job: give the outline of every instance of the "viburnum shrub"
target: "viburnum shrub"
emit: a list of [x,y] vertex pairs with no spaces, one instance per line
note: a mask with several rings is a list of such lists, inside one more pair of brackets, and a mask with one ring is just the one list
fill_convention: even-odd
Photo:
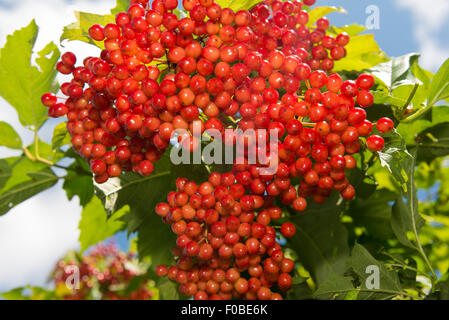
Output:
[[153,288],[148,280],[144,280],[135,288],[130,288],[132,283],[146,272],[147,266],[138,263],[135,254],[120,252],[117,246],[113,243],[107,244],[100,244],[92,248],[88,254],[81,257],[74,252],[72,252],[58,262],[51,276],[52,280],[55,284],[54,299],[75,300],[146,300],[151,299],[154,295]]
[[[79,226],[82,251],[122,230],[134,235],[139,259],[151,258],[151,268],[141,277],[154,281],[162,299],[413,299],[442,298],[449,287],[447,244],[449,225],[447,218],[447,166],[449,126],[448,90],[449,60],[434,74],[420,67],[417,53],[389,59],[362,25],[333,26],[325,15],[344,10],[336,7],[313,7],[316,1],[230,0],[117,0],[117,7],[106,15],[77,12],[76,22],[65,27],[60,41],[82,41],[98,47],[98,55],[80,59],[81,51],[61,53],[53,43],[36,53],[37,69],[31,60],[38,27],[33,23],[10,36],[0,52],[0,94],[17,110],[22,127],[34,132],[34,143],[25,146],[10,125],[0,122],[0,145],[23,152],[20,156],[0,159],[0,216],[23,201],[63,180],[62,186],[70,200],[76,195],[83,209]],[[51,145],[39,136],[42,125],[56,123]],[[369,270],[380,271],[379,289],[374,286]],[[96,271],[93,279],[98,282],[107,276]],[[149,292],[140,292],[135,298],[149,298]],[[59,285],[69,279],[60,274]],[[60,86],[54,81],[59,71]],[[104,297],[117,298],[114,292]]]
[[[332,73],[334,62],[345,57],[350,37],[344,32],[335,37],[326,33],[330,26],[329,19],[319,18],[313,28],[306,27],[309,17],[299,1],[262,1],[249,10],[234,11],[229,8],[223,8],[212,0],[184,0],[183,5],[190,17],[178,18],[174,13],[178,2],[158,0],[152,1],[131,1],[128,11],[116,14],[116,23],[90,26],[89,35],[93,40],[105,42],[100,57],[87,57],[79,67],[75,55],[70,52],[63,54],[56,68],[60,73],[73,76],[71,81],[61,84],[61,91],[67,98],[62,99],[51,93],[44,94],[41,98],[51,117],[68,116],[67,129],[71,136],[73,149],[87,160],[98,184],[102,184],[125,171],[133,171],[144,176],[152,175],[155,163],[170,145],[176,129],[190,129],[190,136],[178,136],[178,141],[183,148],[193,152],[201,146],[192,132],[195,122],[206,133],[213,128],[223,133],[228,126],[230,116],[238,119],[235,126],[243,131],[250,129],[277,130],[275,142],[259,137],[254,141],[246,141],[247,151],[241,164],[236,162],[230,174],[211,173],[209,181],[199,185],[181,178],[177,180],[178,191],[168,194],[168,204],[159,204],[156,210],[177,236],[177,266],[158,268],[158,274],[177,281],[183,294],[200,299],[215,298],[279,299],[283,296],[270,290],[275,283],[282,293],[292,288],[292,260],[283,258],[282,248],[276,241],[276,232],[270,225],[271,221],[282,218],[282,209],[273,205],[275,197],[298,212],[306,210],[308,198],[323,204],[335,189],[346,199],[353,200],[356,191],[346,177],[347,171],[355,168],[357,163],[353,155],[359,153],[363,143],[372,151],[383,151],[384,139],[378,135],[372,135],[373,125],[368,119],[365,109],[373,105],[374,97],[370,90],[374,85],[374,77],[364,73],[354,80],[345,80],[337,73]],[[263,165],[246,160],[250,151],[278,157],[278,168],[272,175],[261,172]],[[379,132],[388,133],[394,129],[393,121],[383,117],[377,124]],[[283,223],[281,231],[287,238],[295,235],[295,227],[290,223]],[[162,73],[153,62],[167,66]],[[276,143],[277,152],[265,146]],[[291,180],[301,178],[298,188]],[[248,272],[251,278],[240,277],[242,272]]]

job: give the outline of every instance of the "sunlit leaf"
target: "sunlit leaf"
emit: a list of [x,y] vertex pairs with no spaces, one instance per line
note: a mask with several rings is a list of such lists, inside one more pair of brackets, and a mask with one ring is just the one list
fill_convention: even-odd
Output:
[[12,126],[5,122],[1,121],[0,122],[0,146],[4,146],[9,148],[12,149],[16,149],[20,150],[22,147],[22,141],[20,137],[17,133]]
[[0,49],[0,94],[18,113],[19,119],[22,125],[35,129],[40,128],[43,123],[47,118],[47,108],[42,105],[41,100],[41,95],[47,92],[55,91],[54,83],[56,75],[55,65],[59,58],[60,53],[57,47],[54,43],[49,43],[44,49],[39,52],[34,65],[32,58],[33,50],[38,33],[38,27],[33,19],[28,26],[16,31],[7,37],[7,41],[3,48]]

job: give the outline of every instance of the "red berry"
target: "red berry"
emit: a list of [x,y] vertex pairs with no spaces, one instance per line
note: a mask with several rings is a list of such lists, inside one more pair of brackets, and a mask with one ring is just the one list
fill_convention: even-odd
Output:
[[368,148],[372,151],[381,151],[384,149],[385,143],[383,138],[377,135],[373,135],[373,136],[368,137],[366,141],[367,143]]
[[392,120],[386,117],[382,118],[377,121],[377,127],[378,131],[382,133],[386,133],[391,132],[394,128],[394,124]]
[[284,223],[281,228],[281,232],[285,237],[290,238],[294,236],[296,232],[296,228],[294,224],[290,223],[286,222],[288,223]]

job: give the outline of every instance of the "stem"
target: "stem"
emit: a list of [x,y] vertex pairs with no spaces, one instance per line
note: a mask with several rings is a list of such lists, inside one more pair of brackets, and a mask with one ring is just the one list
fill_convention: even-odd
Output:
[[422,247],[421,243],[419,239],[419,236],[416,231],[415,233],[416,227],[416,225],[413,219],[413,225],[416,242],[418,247],[417,246],[417,250],[421,255],[430,271],[431,271],[432,275],[431,282],[432,280],[432,292],[436,291],[435,290],[435,286],[434,284],[437,279],[438,281],[438,278],[429,260]]
[[427,275],[427,274],[417,269],[406,265],[400,264],[384,264],[387,266],[401,268],[410,270],[423,275]]
[[302,122],[302,125],[305,127],[309,127],[313,128],[317,125],[314,123],[312,123]]
[[35,159],[38,161],[48,165],[52,166],[56,163],[54,163],[46,159],[41,157],[39,154],[39,138],[37,133],[37,129],[35,129],[34,132],[35,151]]
[[419,300],[423,300],[423,298],[404,292],[402,292],[391,290],[385,290],[381,289],[377,290],[373,289],[352,289],[350,290],[340,290],[329,292],[332,293],[345,293],[351,291],[366,292],[379,293],[383,293],[390,294],[393,296],[400,296],[400,295]]
[[22,147],[24,148],[22,149],[24,152],[25,156],[29,159],[34,162],[36,161],[36,159],[30,152],[26,147]]
[[[431,103],[426,106],[420,109],[416,112],[407,117],[403,118],[400,122],[407,123],[412,122],[424,114],[433,107],[433,103]],[[406,103],[402,109],[403,110],[405,111],[406,109],[410,104],[416,93],[418,88],[419,88],[419,84],[415,84],[415,85]]]
[[425,107],[420,109],[416,112],[407,117],[400,121],[403,123],[408,123],[413,121],[420,117],[424,114],[429,110],[431,109],[432,105],[429,105]]
[[311,89],[311,85],[308,79],[307,79],[305,83],[306,83],[306,85],[307,89]]
[[[421,255],[430,271],[431,271],[432,275],[431,282],[432,280],[432,292],[434,292],[435,288],[435,281],[438,279],[434,270],[428,258],[423,249],[421,242],[420,242],[418,229],[416,223],[416,219],[417,212],[415,212],[413,204],[412,203],[410,210],[412,214],[412,224],[413,232],[417,246],[416,249],[420,254]],[[413,180],[412,181],[409,193],[410,192],[411,195],[415,194],[416,190],[415,189],[416,187]],[[416,165],[416,163],[413,164]]]
[[417,91],[419,87],[419,85],[420,84],[416,83],[410,94],[408,99],[406,103],[402,108],[402,110],[404,110],[409,106],[413,99],[416,94]]
[[378,154],[377,153],[373,153],[366,164],[367,168],[369,169],[375,162],[378,158]]

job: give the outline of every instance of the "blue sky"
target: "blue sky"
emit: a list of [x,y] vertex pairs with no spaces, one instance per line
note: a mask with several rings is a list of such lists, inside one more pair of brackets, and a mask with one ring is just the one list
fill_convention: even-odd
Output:
[[[7,215],[0,218],[0,292],[28,284],[43,285],[50,270],[56,262],[67,250],[79,248],[77,241],[79,234],[77,227],[81,211],[76,198],[69,203],[59,185],[16,207]],[[422,65],[434,72],[449,56],[449,38],[445,33],[449,28],[449,0],[432,0],[431,3],[421,0],[317,0],[318,5],[332,5],[345,7],[349,14],[329,14],[331,23],[338,26],[355,23],[365,24],[367,16],[365,11],[368,6],[375,5],[379,8],[380,29],[371,31],[383,50],[390,56],[398,56],[411,52],[422,52]],[[57,43],[63,26],[73,22],[73,11],[78,10],[99,13],[106,13],[115,5],[115,0],[73,0],[69,1],[55,0],[0,0],[0,47],[4,45],[7,35],[29,23],[34,17],[41,29],[37,44],[38,50],[51,40]],[[19,123],[15,111],[0,97],[0,121],[6,121],[18,127]],[[81,43],[65,43],[65,50],[74,50],[82,57],[98,54],[98,50]],[[18,130],[24,142],[31,142],[32,136],[24,130]],[[118,243],[126,249],[128,242],[124,233],[117,238]],[[0,147],[0,158],[15,154]],[[48,139],[51,133],[48,129],[41,132]]]

